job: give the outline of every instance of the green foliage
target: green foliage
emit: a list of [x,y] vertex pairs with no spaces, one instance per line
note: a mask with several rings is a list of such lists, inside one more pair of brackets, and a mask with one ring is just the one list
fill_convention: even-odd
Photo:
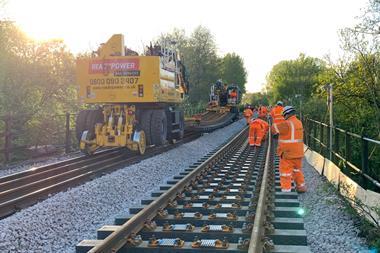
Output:
[[185,64],[187,68],[191,85],[189,97],[191,102],[195,103],[199,101],[207,101],[209,97],[209,84],[215,82],[219,76],[219,60],[216,53],[216,46],[213,35],[211,34],[209,30],[200,26],[195,29],[189,39],[189,43],[188,54],[185,59]]
[[309,118],[314,119],[318,121],[326,121],[327,115],[328,117],[327,113],[326,100],[319,97],[312,97],[303,104],[302,108],[298,108],[298,112],[302,109],[302,112],[303,116]]
[[199,25],[188,38],[183,30],[175,29],[170,33],[161,35],[158,41],[176,41],[176,47],[181,53],[183,62],[186,68],[190,85],[189,102],[192,104],[200,103],[205,104],[209,98],[210,86],[221,78],[226,82],[230,84],[233,83],[238,85],[244,93],[247,75],[242,58],[238,55],[234,53],[228,54],[222,58],[218,57],[216,43],[214,38],[210,31],[206,28]]
[[371,54],[362,56],[358,55],[353,61],[347,63],[346,70],[340,75],[335,75],[334,86],[334,92],[335,102],[339,106],[335,108],[340,112],[337,115],[337,119],[341,126],[348,127],[354,131],[359,133],[363,133],[374,138],[379,137],[380,121],[380,92],[380,82],[376,80],[380,73],[380,54],[375,55]]
[[184,101],[181,105],[182,110],[183,109],[185,117],[191,117],[197,114],[204,112],[207,105],[207,104],[200,101],[197,102],[199,103],[191,103],[189,99],[189,97],[186,97]]
[[11,115],[13,119],[12,126],[15,136],[23,135],[15,142],[21,142],[18,144],[33,144],[38,145],[46,143],[53,143],[47,137],[49,133],[57,132],[56,121],[53,116],[57,114],[62,114],[66,111],[71,111],[77,107],[77,101],[75,84],[74,57],[66,48],[62,41],[56,40],[41,42],[35,42],[30,39],[11,22],[0,21],[0,65],[2,66],[0,70],[0,115]]
[[247,81],[247,73],[245,69],[243,59],[238,55],[234,53],[228,53],[223,57],[220,70],[221,74],[222,80],[230,84],[236,84],[240,89],[242,93],[245,93],[245,84]]
[[[281,61],[273,67],[267,79],[267,88],[272,103],[279,99],[288,104],[295,106],[305,116],[319,121],[328,122],[328,116],[326,100],[327,96],[324,86],[328,84],[333,84],[333,105],[334,125],[354,133],[379,140],[380,136],[380,34],[379,26],[380,22],[380,0],[371,0],[367,8],[356,26],[343,29],[340,32],[342,47],[345,51],[344,56],[335,63],[328,59],[324,60],[309,57],[302,54],[296,59],[292,60]],[[369,169],[368,174],[378,180],[380,155],[379,146],[374,144],[369,144]],[[357,165],[360,169],[362,161],[361,155],[362,143],[360,139],[352,138],[350,142],[350,162]]]
[[272,101],[270,102],[275,103],[278,99],[288,103],[296,102],[297,98],[305,101],[310,98],[314,91],[320,74],[325,70],[324,62],[319,59],[305,56],[303,53],[298,58],[294,60],[286,60],[280,62],[273,67],[267,78],[267,89],[273,93]]
[[[80,106],[77,97],[77,89],[75,81],[75,58],[67,49],[63,42],[59,40],[53,40],[41,42],[34,41],[27,37],[14,23],[0,20],[0,116],[11,115],[12,119],[13,146],[22,145],[38,145],[55,143],[57,133],[62,134],[64,125],[64,117],[62,117],[66,111],[77,112]],[[214,37],[206,27],[198,26],[188,38],[183,30],[175,29],[172,33],[163,35],[158,40],[175,41],[177,49],[182,53],[181,58],[187,69],[188,78],[191,85],[189,97],[184,104],[185,109],[194,106],[198,109],[205,106],[209,98],[210,85],[223,76],[227,82],[238,84],[244,92],[244,85],[246,81],[246,72],[244,68],[242,59],[237,55],[233,53],[221,58],[217,56],[217,49]],[[0,128],[4,129],[5,123],[0,119]],[[89,55],[85,53],[77,56],[81,57]]]
[[[351,60],[342,63],[340,68],[333,66],[337,71],[336,79],[337,87],[337,99],[343,105],[348,117],[352,119],[356,112],[356,122],[352,124],[354,129],[374,138],[380,138],[380,29],[380,1],[376,0],[370,0],[368,5],[363,14],[359,19],[359,23],[353,27],[345,28],[340,31],[342,46],[346,53],[346,57]],[[350,125],[349,121],[344,122],[342,118],[343,124]],[[351,106],[356,103],[358,106]]]
[[256,93],[248,93],[243,97],[242,104],[249,104],[255,107],[259,107],[257,106],[262,105],[268,106],[269,104],[268,96],[267,95],[263,93],[258,92]]
[[[314,62],[322,62],[319,66],[325,66],[317,72],[300,72],[305,74],[302,77],[309,88],[310,97],[305,96],[300,98],[295,96],[294,87],[298,87],[297,78],[294,78],[295,69],[310,69],[310,63],[303,61],[296,63],[297,60],[281,62],[274,67],[268,79],[273,81],[274,85],[269,86],[269,91],[274,94],[272,103],[278,99],[280,94],[287,94],[284,99],[286,104],[291,104],[306,117],[328,123],[327,96],[324,86],[329,83],[333,84],[333,91],[334,101],[333,103],[334,125],[351,132],[369,137],[375,139],[379,139],[380,119],[379,107],[380,105],[380,99],[379,95],[380,87],[378,80],[380,68],[380,57],[378,53],[354,53],[352,57],[348,57],[348,59],[342,59],[336,63],[323,63],[322,60],[317,60]],[[367,173],[373,178],[378,179],[379,169],[380,154],[378,145],[370,144],[369,148],[370,152],[369,163],[370,167]],[[360,139],[351,139],[351,146],[350,161],[361,168],[361,143]],[[299,65],[303,62],[307,67],[304,68]]]
[[199,101],[204,102],[208,101],[209,95],[209,84],[213,82],[219,78],[219,60],[216,53],[216,44],[213,36],[207,28],[200,26],[198,26],[193,32],[190,37],[187,37],[184,30],[175,29],[170,33],[161,35],[158,41],[162,42],[165,41],[172,41],[176,43],[175,45],[181,54],[182,62],[184,63],[190,84],[189,102],[192,104],[198,103]]

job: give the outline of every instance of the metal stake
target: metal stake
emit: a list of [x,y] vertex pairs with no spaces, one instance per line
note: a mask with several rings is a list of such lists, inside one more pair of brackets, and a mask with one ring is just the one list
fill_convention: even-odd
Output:
[[330,128],[329,135],[330,139],[329,148],[329,157],[330,161],[332,161],[332,157],[333,139],[333,126],[334,128],[333,121],[333,85],[331,84],[326,84],[325,87],[328,93],[327,103],[329,112],[329,122]]

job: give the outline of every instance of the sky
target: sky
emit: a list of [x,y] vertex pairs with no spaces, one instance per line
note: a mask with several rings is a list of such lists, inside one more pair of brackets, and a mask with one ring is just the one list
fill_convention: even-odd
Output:
[[341,55],[338,30],[356,23],[355,17],[360,15],[369,0],[159,0],[110,0],[106,1],[90,0],[6,0],[6,5],[2,7],[6,16],[17,23],[30,37],[40,40],[55,38],[62,38],[71,50],[75,53],[92,50],[96,50],[99,44],[107,41],[112,34],[122,33],[125,37],[125,46],[141,52],[144,45],[161,34],[172,31],[174,27],[184,29],[188,35],[199,25],[209,28],[214,36],[218,49],[218,54],[222,56],[229,52],[235,52],[243,58],[248,74],[248,80],[246,87],[249,92],[260,91],[265,83],[266,76],[274,65],[282,60],[295,59],[301,52],[314,57],[323,57],[330,54],[334,60]]

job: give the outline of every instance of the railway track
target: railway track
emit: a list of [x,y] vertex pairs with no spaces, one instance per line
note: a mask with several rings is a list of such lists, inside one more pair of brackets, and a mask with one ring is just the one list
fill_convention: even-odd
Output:
[[206,111],[208,112],[202,114],[201,117],[200,122],[191,121],[187,121],[186,124],[186,129],[188,129],[192,131],[205,132],[209,132],[214,130],[225,126],[231,123],[236,117],[237,116],[233,113],[228,112],[222,113],[211,111]]
[[201,133],[191,132],[187,132],[182,140],[172,144],[147,149],[146,153],[142,156],[129,151],[118,149],[114,149],[101,151],[92,156],[83,156],[43,166],[0,178],[0,218],[6,217],[21,209],[32,205],[46,198],[50,195],[74,186],[81,184],[94,178],[100,176],[118,169],[164,152],[176,147],[181,144],[191,141],[199,137]]
[[299,205],[296,192],[283,193],[279,190],[278,165],[278,159],[274,153],[274,145],[269,141],[260,148],[250,148],[247,143],[247,128],[220,149],[209,154],[179,175],[168,181],[166,185],[160,186],[160,191],[152,193],[152,199],[141,201],[142,207],[130,208],[129,214],[115,219],[115,225],[104,226],[97,231],[97,240],[84,240],[76,246],[76,253],[92,252],[130,252],[134,253],[145,252],[248,252],[309,252],[302,218],[297,211]]
[[212,111],[206,111],[206,112],[202,114],[202,120],[207,121],[214,121],[219,119],[221,115],[222,115],[224,114]]

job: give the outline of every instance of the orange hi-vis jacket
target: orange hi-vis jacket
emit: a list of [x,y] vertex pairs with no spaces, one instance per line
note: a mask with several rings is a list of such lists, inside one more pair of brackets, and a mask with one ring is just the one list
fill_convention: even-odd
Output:
[[283,107],[283,106],[276,105],[271,111],[271,113],[270,113],[274,124],[275,123],[279,123],[285,120],[282,114],[284,108]]
[[272,129],[275,133],[279,133],[278,146],[278,153],[281,158],[288,159],[295,159],[304,157],[303,140],[303,129],[302,122],[294,115],[282,122],[273,124]]
[[259,111],[259,117],[261,118],[265,118],[267,115],[268,111],[266,107],[264,106],[260,106]]
[[260,146],[263,138],[265,137],[266,130],[265,123],[267,124],[266,122],[258,118],[257,119],[253,119],[250,121],[249,136],[249,143],[251,146],[254,145]]
[[243,113],[244,115],[244,117],[248,118],[252,117],[253,113],[253,112],[250,108],[246,108]]
[[233,91],[230,93],[230,97],[232,98],[236,98],[237,96],[237,92]]
[[264,134],[266,134],[267,133],[269,129],[269,125],[268,122],[265,121],[265,120],[258,118],[254,119],[253,120],[252,118],[251,123],[255,122],[260,124]]
[[269,129],[269,124],[264,120],[262,120],[260,121],[265,131],[265,133],[267,133]]

